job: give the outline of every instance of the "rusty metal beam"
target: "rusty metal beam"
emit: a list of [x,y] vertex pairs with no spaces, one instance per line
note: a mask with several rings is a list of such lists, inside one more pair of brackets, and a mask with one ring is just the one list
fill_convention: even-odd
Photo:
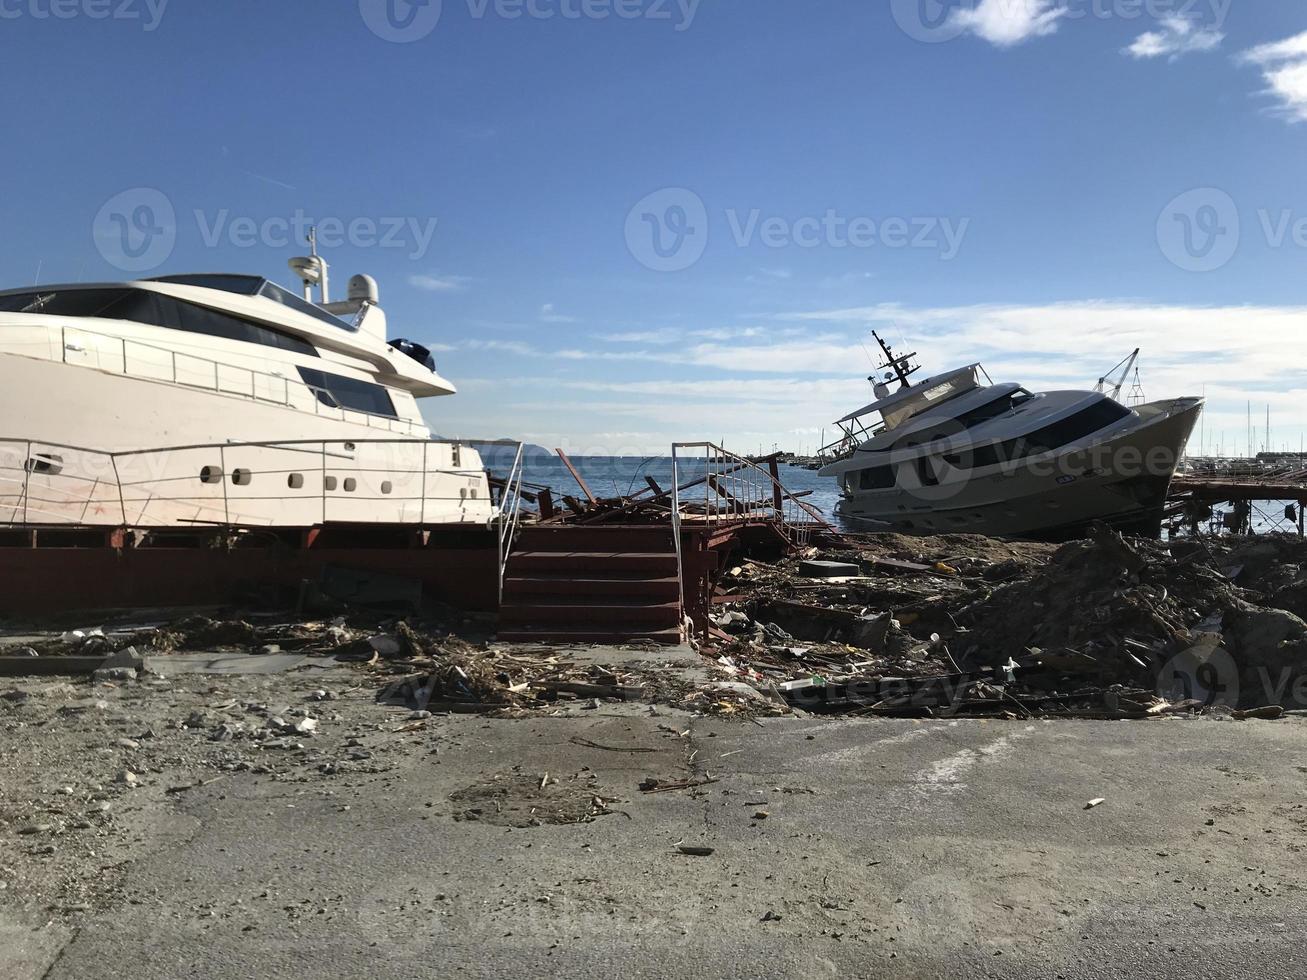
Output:
[[571,461],[561,448],[556,448],[555,452],[562,461],[585,495],[589,503],[593,504],[597,502],[597,499]]

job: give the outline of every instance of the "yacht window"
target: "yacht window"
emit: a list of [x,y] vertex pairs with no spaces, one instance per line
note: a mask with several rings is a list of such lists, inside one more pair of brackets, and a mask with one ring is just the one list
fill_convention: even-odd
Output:
[[299,366],[298,370],[304,382],[314,389],[320,402],[333,408],[338,407],[393,418],[398,418],[389,392],[381,385]]
[[1054,450],[1099,431],[1129,415],[1131,410],[1109,399],[1104,398],[1079,412],[1026,435],[1005,442],[986,445],[962,453],[949,455],[944,458],[952,465],[959,468],[978,468],[993,465],[1001,461],[1012,461]]
[[1010,411],[1013,407],[1019,394],[1002,396],[955,417],[941,421],[938,425],[925,430],[910,433],[894,443],[889,450],[897,450],[947,437],[998,417]]
[[317,357],[316,349],[301,338],[252,321],[145,290],[125,288],[88,288],[38,291],[0,296],[0,312],[28,312],[71,317],[94,317],[132,321],[195,333],[259,344]]
[[893,467],[889,466],[884,466],[860,470],[858,485],[861,490],[888,489],[895,486],[895,477]]
[[161,282],[215,289],[240,295],[263,297],[298,311],[339,329],[355,331],[357,327],[293,293],[261,277],[226,274],[190,274],[158,277],[149,281]]

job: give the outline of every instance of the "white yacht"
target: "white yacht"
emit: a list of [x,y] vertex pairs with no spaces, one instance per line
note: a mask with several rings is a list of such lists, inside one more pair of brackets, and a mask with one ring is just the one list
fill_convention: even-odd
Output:
[[843,493],[836,513],[853,528],[922,534],[965,533],[1058,540],[1079,536],[1094,522],[1101,521],[1128,533],[1157,537],[1170,481],[1203,406],[1202,398],[1188,397],[1127,407],[1101,391],[1056,391],[1033,393],[1014,383],[993,384],[978,363],[913,383],[913,354],[899,356],[873,332],[886,358],[884,380],[874,378],[876,400],[838,421],[843,438],[822,453],[826,462],[819,473],[839,479]]
[[158,527],[188,525],[304,527],[330,522],[490,525],[496,514],[483,461],[472,446],[433,438],[417,406],[420,398],[453,394],[456,388],[437,373],[429,351],[414,341],[389,339],[374,279],[355,275],[342,302],[329,300],[326,263],[315,253],[290,262],[304,284],[301,296],[259,276],[215,274],[177,275],[131,282],[35,286],[0,293],[0,524]]

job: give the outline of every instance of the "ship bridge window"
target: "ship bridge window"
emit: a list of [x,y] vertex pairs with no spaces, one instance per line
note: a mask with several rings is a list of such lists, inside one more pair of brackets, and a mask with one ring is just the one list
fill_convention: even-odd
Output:
[[1022,389],[1011,394],[1002,396],[950,419],[943,420],[940,424],[925,430],[909,433],[889,448],[895,450],[948,437],[1004,415],[1032,396]]
[[1057,449],[1093,434],[1130,415],[1131,410],[1109,399],[1105,398],[1083,410],[1035,431],[1005,442],[986,445],[961,453],[946,455],[945,459],[953,466],[962,469],[978,468],[1017,460]]
[[358,327],[342,319],[286,289],[262,277],[228,274],[190,274],[158,277],[149,281],[195,286],[220,290],[240,295],[263,297],[295,310],[336,328],[354,332]]
[[317,350],[302,338],[229,314],[145,290],[126,288],[75,288],[20,293],[0,296],[0,312],[23,312],[72,317],[94,317],[130,321],[268,346],[316,357]]
[[391,396],[384,387],[373,383],[299,366],[298,370],[304,382],[312,388],[322,404],[335,408],[343,408],[391,418],[398,418]]

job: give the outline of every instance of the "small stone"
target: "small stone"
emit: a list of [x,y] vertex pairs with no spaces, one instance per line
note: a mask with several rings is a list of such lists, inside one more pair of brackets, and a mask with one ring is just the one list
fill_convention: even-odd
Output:
[[425,720],[432,717],[432,712],[425,710],[415,710],[408,715],[408,720]]
[[20,828],[18,832],[21,835],[32,835],[49,832],[54,828],[49,824],[31,824]]
[[119,738],[116,743],[119,747],[130,750],[135,750],[140,748],[140,743],[134,739],[126,738]]
[[316,719],[306,717],[298,721],[293,727],[293,731],[299,734],[311,734],[316,731],[318,724]]
[[769,812],[765,810],[759,810],[754,813],[753,819],[758,820],[763,820],[768,818]]
[[52,844],[47,844],[35,849],[32,853],[36,855],[52,855],[56,853],[56,847]]
[[111,667],[94,670],[92,674],[93,682],[126,682],[136,680],[138,675],[136,669],[125,667]]
[[118,783],[130,786],[136,786],[139,782],[139,777],[133,772],[129,770],[125,770],[116,777]]

